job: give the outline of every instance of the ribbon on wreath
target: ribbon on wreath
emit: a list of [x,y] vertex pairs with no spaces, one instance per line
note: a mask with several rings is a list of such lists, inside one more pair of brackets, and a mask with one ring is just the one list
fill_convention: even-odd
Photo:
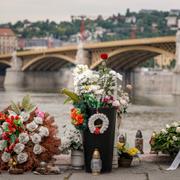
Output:
[[180,163],[180,151],[179,151],[171,165],[168,169],[165,170],[176,170],[178,167]]

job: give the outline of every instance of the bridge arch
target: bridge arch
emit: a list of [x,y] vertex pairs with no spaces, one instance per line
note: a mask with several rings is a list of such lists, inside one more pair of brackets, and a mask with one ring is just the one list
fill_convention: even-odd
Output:
[[7,67],[8,68],[11,67],[11,63],[4,60],[0,60],[0,77],[1,75],[4,76],[6,72]]
[[33,59],[28,61],[28,62],[23,65],[22,70],[23,71],[33,70],[46,71],[56,71],[60,69],[60,68],[66,64],[75,64],[75,60],[72,58],[68,57],[64,55],[41,55],[43,56],[39,56]]
[[[145,61],[151,58],[161,54],[171,57],[173,59],[175,59],[175,54],[160,48],[149,46],[132,46],[130,47],[120,48],[110,53],[109,52],[109,57],[107,62],[111,67],[111,65],[115,67],[117,70],[121,68],[125,69],[132,68]],[[102,61],[100,58],[98,61],[94,63],[91,67],[93,69],[97,67]]]

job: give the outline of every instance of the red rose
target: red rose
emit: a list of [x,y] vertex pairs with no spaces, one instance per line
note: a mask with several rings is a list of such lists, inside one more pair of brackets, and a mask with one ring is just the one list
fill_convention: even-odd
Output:
[[100,55],[101,59],[106,60],[108,59],[108,54],[104,53]]

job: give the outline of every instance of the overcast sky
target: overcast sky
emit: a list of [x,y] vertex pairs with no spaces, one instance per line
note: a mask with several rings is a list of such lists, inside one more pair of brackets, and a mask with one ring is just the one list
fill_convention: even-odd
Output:
[[57,21],[58,22],[64,20],[69,20],[71,15],[88,15],[93,17],[101,14],[105,16],[115,14],[119,12],[121,13],[125,13],[126,9],[129,8],[133,11],[137,11],[141,9],[156,9],[161,10],[180,9],[180,0],[0,0],[0,23],[9,22],[14,22],[18,20],[28,19],[32,21],[40,20],[44,20],[48,19]]

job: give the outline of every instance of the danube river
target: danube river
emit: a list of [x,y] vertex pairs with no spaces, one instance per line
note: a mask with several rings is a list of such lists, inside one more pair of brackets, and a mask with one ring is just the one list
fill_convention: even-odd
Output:
[[[145,152],[149,152],[150,147],[149,146],[149,140],[153,130],[159,130],[164,127],[165,124],[170,123],[176,120],[180,120],[180,111],[177,104],[164,105],[153,105],[148,102],[141,100],[139,105],[135,103],[130,105],[129,106],[127,114],[123,115],[122,122],[120,129],[120,133],[127,133],[129,144],[133,146],[134,144],[134,140],[136,132],[139,128],[142,131],[144,139],[144,146]],[[48,112],[55,117],[56,122],[59,127],[60,137],[62,133],[62,127],[65,122],[71,123],[70,122],[69,112],[71,108],[71,105],[64,105],[63,102],[65,98],[56,93],[33,92],[15,91],[8,91],[0,90],[0,110],[1,110],[8,106],[11,100],[16,102],[21,100],[27,93],[31,95],[32,101],[36,104],[43,110]]]

